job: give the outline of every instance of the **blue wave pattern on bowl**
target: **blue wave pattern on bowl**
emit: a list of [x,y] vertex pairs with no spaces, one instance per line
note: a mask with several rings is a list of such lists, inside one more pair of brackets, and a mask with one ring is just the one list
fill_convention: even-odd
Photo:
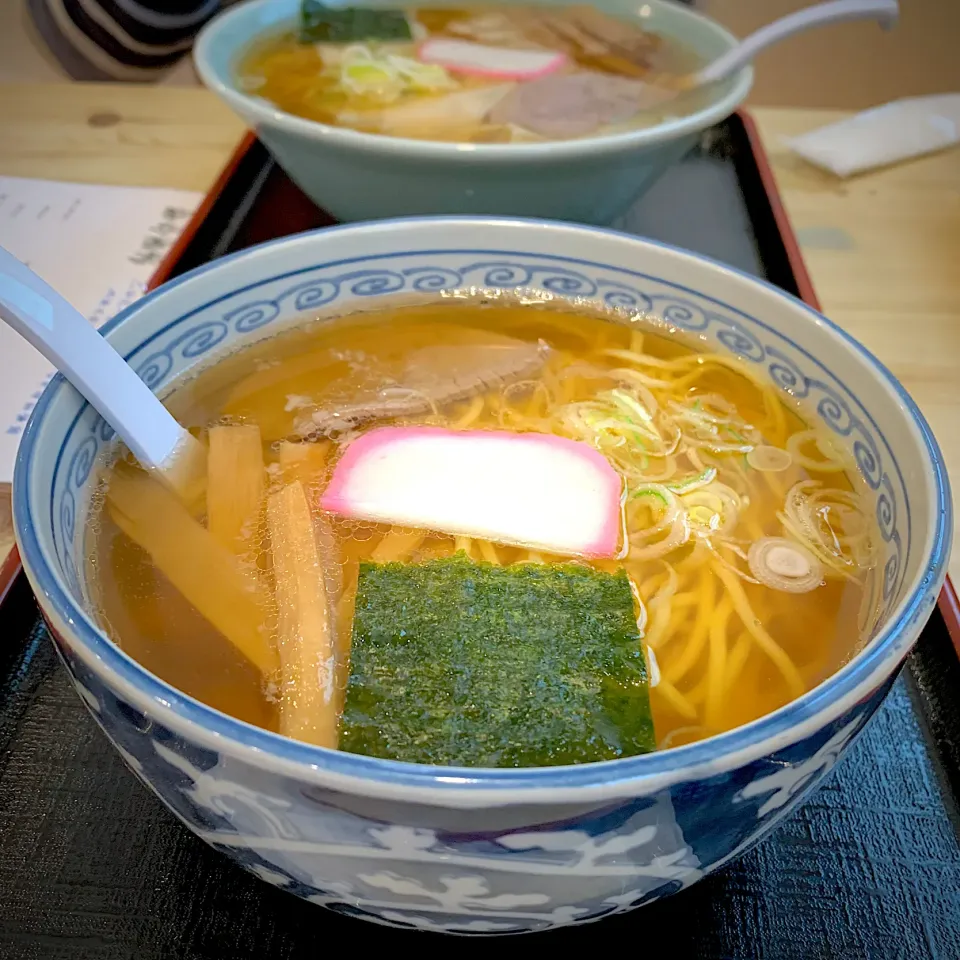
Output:
[[59,643],[58,649],[85,704],[135,775],[202,839],[262,879],[329,909],[393,926],[473,935],[527,932],[594,920],[633,909],[681,890],[748,849],[792,809],[836,763],[842,751],[858,736],[888,691],[893,677],[861,704],[809,738],[737,770],[559,820],[510,829],[476,827],[469,809],[443,829],[415,825],[436,812],[410,805],[403,812],[408,822],[398,824],[396,803],[368,801],[358,811],[356,797],[281,778],[193,744],[141,714],[107,688]]
[[[554,804],[522,808],[442,809],[412,801],[383,800],[316,786],[316,782],[263,769],[231,753],[212,751],[165,727],[136,709],[58,639],[58,648],[86,704],[135,774],[202,838],[268,882],[336,910],[393,925],[470,934],[521,932],[585,921],[627,910],[684,888],[754,844],[832,768],[842,750],[858,735],[893,681],[889,678],[816,733],[753,762],[644,794],[642,778],[633,797],[600,804]],[[877,514],[885,544],[883,591],[885,611],[898,599],[911,542],[910,497],[888,442],[843,382],[786,335],[725,303],[657,277],[574,258],[485,249],[452,251],[416,250],[315,265],[236,289],[164,324],[127,358],[150,385],[161,391],[199,361],[304,313],[330,307],[350,309],[388,295],[465,287],[540,288],[567,297],[599,298],[614,306],[654,313],[752,365],[758,375],[803,399],[808,415],[846,441],[877,498]],[[88,608],[83,576],[85,518],[80,515],[96,458],[111,441],[111,432],[91,408],[83,406],[68,429],[53,472],[50,520],[57,561],[72,593]],[[905,631],[929,615],[933,592],[914,610]]]
[[[886,550],[883,560],[881,618],[889,613],[902,583],[904,545],[898,525],[898,502],[903,505],[909,539],[910,498],[887,441],[858,401],[835,375],[821,367],[811,370],[812,361],[792,341],[732,307],[651,276],[644,287],[626,281],[609,268],[601,272],[580,261],[555,262],[555,258],[530,258],[514,252],[491,256],[484,251],[464,251],[429,265],[403,266],[402,259],[429,254],[397,254],[400,263],[390,267],[355,267],[338,273],[323,265],[304,271],[309,277],[285,286],[282,278],[264,281],[257,288],[282,287],[248,300],[234,293],[203,309],[204,319],[181,318],[173,322],[147,346],[128,358],[144,381],[155,390],[162,389],[176,371],[244,334],[250,334],[279,320],[333,306],[348,295],[352,300],[411,293],[433,293],[465,287],[545,290],[561,297],[597,299],[612,307],[657,315],[684,332],[705,335],[719,348],[764,371],[767,379],[805,404],[808,412],[830,431],[850,443],[861,475],[876,497],[875,515]],[[76,428],[66,437],[65,452],[66,472],[55,477],[59,518],[59,559],[78,598],[82,598],[78,570],[75,493],[86,484],[101,442],[110,438],[111,430],[93,415],[86,436],[75,444]]]

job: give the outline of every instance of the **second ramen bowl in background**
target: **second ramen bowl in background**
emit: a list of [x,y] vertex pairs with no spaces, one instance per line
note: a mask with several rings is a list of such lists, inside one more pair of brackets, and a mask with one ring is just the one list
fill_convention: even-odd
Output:
[[[295,25],[299,0],[253,0],[228,10],[205,27],[195,46],[195,59],[202,81],[254,129],[286,172],[311,199],[342,222],[421,214],[487,214],[544,217],[603,225],[614,221],[668,168],[692,148],[703,131],[733,113],[745,98],[753,81],[751,67],[713,88],[701,109],[682,117],[631,131],[551,142],[490,144],[432,142],[365,133],[299,118],[240,88],[235,77],[239,61],[257,39]],[[681,43],[708,62],[733,47],[736,38],[705,16],[666,0],[653,0],[638,7],[627,0],[599,0],[598,9],[614,16],[641,19],[645,28]]]

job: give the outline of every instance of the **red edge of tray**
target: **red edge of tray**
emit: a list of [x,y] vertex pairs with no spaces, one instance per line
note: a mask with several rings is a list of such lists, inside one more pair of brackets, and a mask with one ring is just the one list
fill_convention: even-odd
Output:
[[168,280],[183,253],[192,241],[196,233],[206,218],[219,195],[232,178],[245,156],[258,140],[253,132],[247,132],[240,141],[235,150],[177,240],[167,253],[150,279],[146,289],[151,291]]
[[[217,197],[233,175],[237,167],[245,155],[256,141],[256,136],[251,132],[247,132],[175,242],[150,278],[146,286],[147,291],[153,290],[169,279],[177,263],[210,211]],[[0,606],[5,599],[22,567],[17,546],[15,542],[13,546],[0,566]]]
[[[257,139],[253,133],[246,133],[225,166],[195,211],[182,232],[147,282],[147,290],[154,290],[169,279],[178,261],[200,227],[220,193],[233,175],[241,161]],[[15,542],[0,567],[0,604],[2,604],[21,570],[20,553]]]
[[[757,165],[758,172],[773,213],[801,298],[808,304],[819,311],[820,304],[783,202],[769,160],[754,120],[747,110],[738,110],[737,114],[742,123]],[[155,289],[170,277],[179,259],[195,235],[224,187],[230,180],[247,153],[256,142],[256,135],[249,131],[243,138],[176,242],[160,264],[147,285],[148,290]],[[948,575],[940,595],[938,605],[957,653],[960,658],[960,601]],[[18,551],[15,544],[0,567],[0,605],[4,599],[21,568]]]

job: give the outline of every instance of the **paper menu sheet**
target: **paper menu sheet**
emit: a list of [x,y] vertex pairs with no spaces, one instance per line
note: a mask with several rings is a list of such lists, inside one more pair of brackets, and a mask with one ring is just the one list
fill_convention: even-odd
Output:
[[[0,245],[37,272],[97,327],[142,295],[149,279],[198,206],[203,195],[194,192],[151,188],[100,186],[0,176]],[[54,371],[50,364],[6,324],[0,322],[0,485],[11,483],[17,445],[32,409]]]

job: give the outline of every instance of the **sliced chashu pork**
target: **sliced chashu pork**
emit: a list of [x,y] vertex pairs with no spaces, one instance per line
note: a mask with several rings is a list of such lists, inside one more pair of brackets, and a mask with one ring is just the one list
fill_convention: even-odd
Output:
[[330,405],[316,411],[299,428],[300,435],[327,434],[348,430],[370,421],[412,416],[498,388],[503,385],[535,376],[543,366],[546,350],[544,345],[525,342],[504,336],[496,338],[493,342],[474,345],[440,345],[417,348],[408,355],[403,372],[394,383],[382,388],[373,395],[336,406]]
[[676,97],[676,92],[630,78],[590,71],[582,71],[571,74],[552,75],[518,85],[492,108],[487,120],[497,124],[512,124],[549,138],[568,138],[589,135],[605,126],[626,121],[642,110],[653,109]]

